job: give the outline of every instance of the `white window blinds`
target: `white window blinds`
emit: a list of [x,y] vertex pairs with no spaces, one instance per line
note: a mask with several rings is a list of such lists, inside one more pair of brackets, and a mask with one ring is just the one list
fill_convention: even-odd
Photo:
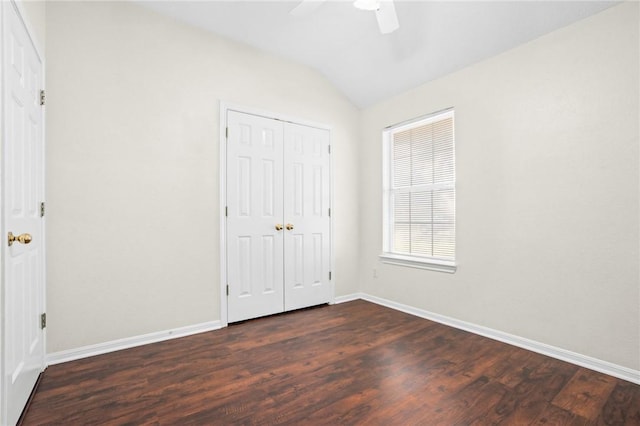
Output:
[[455,172],[453,110],[390,130],[387,136],[387,189],[385,211],[385,225],[387,229],[386,252],[401,255],[447,261],[455,261]]

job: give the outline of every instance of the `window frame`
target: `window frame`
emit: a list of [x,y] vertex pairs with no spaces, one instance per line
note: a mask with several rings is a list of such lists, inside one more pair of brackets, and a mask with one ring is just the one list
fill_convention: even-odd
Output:
[[[383,263],[442,272],[455,273],[457,269],[457,260],[454,255],[454,260],[447,260],[433,257],[409,255],[392,251],[391,235],[393,224],[393,210],[391,205],[392,171],[392,161],[391,148],[393,135],[406,130],[433,123],[448,118],[452,119],[452,130],[453,140],[452,144],[454,163],[454,177],[452,185],[455,195],[456,191],[456,180],[455,133],[455,114],[453,108],[449,108],[387,127],[382,131],[382,187],[383,193],[382,214],[383,240],[382,253],[378,256]],[[454,227],[456,227],[457,218],[454,210]],[[456,198],[454,194],[454,203]]]

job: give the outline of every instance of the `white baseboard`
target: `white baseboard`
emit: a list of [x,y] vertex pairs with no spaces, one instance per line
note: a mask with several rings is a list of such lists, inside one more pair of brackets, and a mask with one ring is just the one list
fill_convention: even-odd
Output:
[[108,353],[120,350],[182,337],[218,329],[222,327],[220,321],[212,321],[203,323],[167,330],[140,335],[82,347],[53,353],[46,355],[46,365],[52,365]]
[[338,304],[352,301],[362,299],[364,299],[364,294],[362,293],[355,293],[347,295],[334,297],[334,300],[332,304]]
[[427,311],[363,293],[359,295],[364,300],[436,322],[473,333],[557,359],[586,368],[616,377],[640,385],[640,370],[636,370],[549,345],[510,334]]

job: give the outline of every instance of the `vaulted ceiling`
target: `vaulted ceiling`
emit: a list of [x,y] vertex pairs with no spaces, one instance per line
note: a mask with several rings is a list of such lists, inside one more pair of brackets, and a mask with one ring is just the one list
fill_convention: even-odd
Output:
[[190,24],[234,40],[306,65],[322,73],[358,107],[365,107],[504,51],[603,10],[618,3],[610,1],[406,1],[398,0],[394,3],[401,28],[387,36],[380,34],[374,13],[355,9],[351,1],[326,1],[311,13],[301,17],[288,14],[299,3],[287,1],[141,1],[142,5]]

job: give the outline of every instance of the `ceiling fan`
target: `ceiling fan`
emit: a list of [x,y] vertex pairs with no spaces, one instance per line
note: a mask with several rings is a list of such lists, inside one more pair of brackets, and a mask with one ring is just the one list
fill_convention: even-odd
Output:
[[[387,34],[391,33],[399,28],[399,24],[394,5],[393,0],[354,0],[353,5],[358,9],[369,11],[375,11],[376,17],[381,34]],[[290,14],[296,16],[303,16],[312,13],[327,0],[302,0],[295,8],[290,11]]]

